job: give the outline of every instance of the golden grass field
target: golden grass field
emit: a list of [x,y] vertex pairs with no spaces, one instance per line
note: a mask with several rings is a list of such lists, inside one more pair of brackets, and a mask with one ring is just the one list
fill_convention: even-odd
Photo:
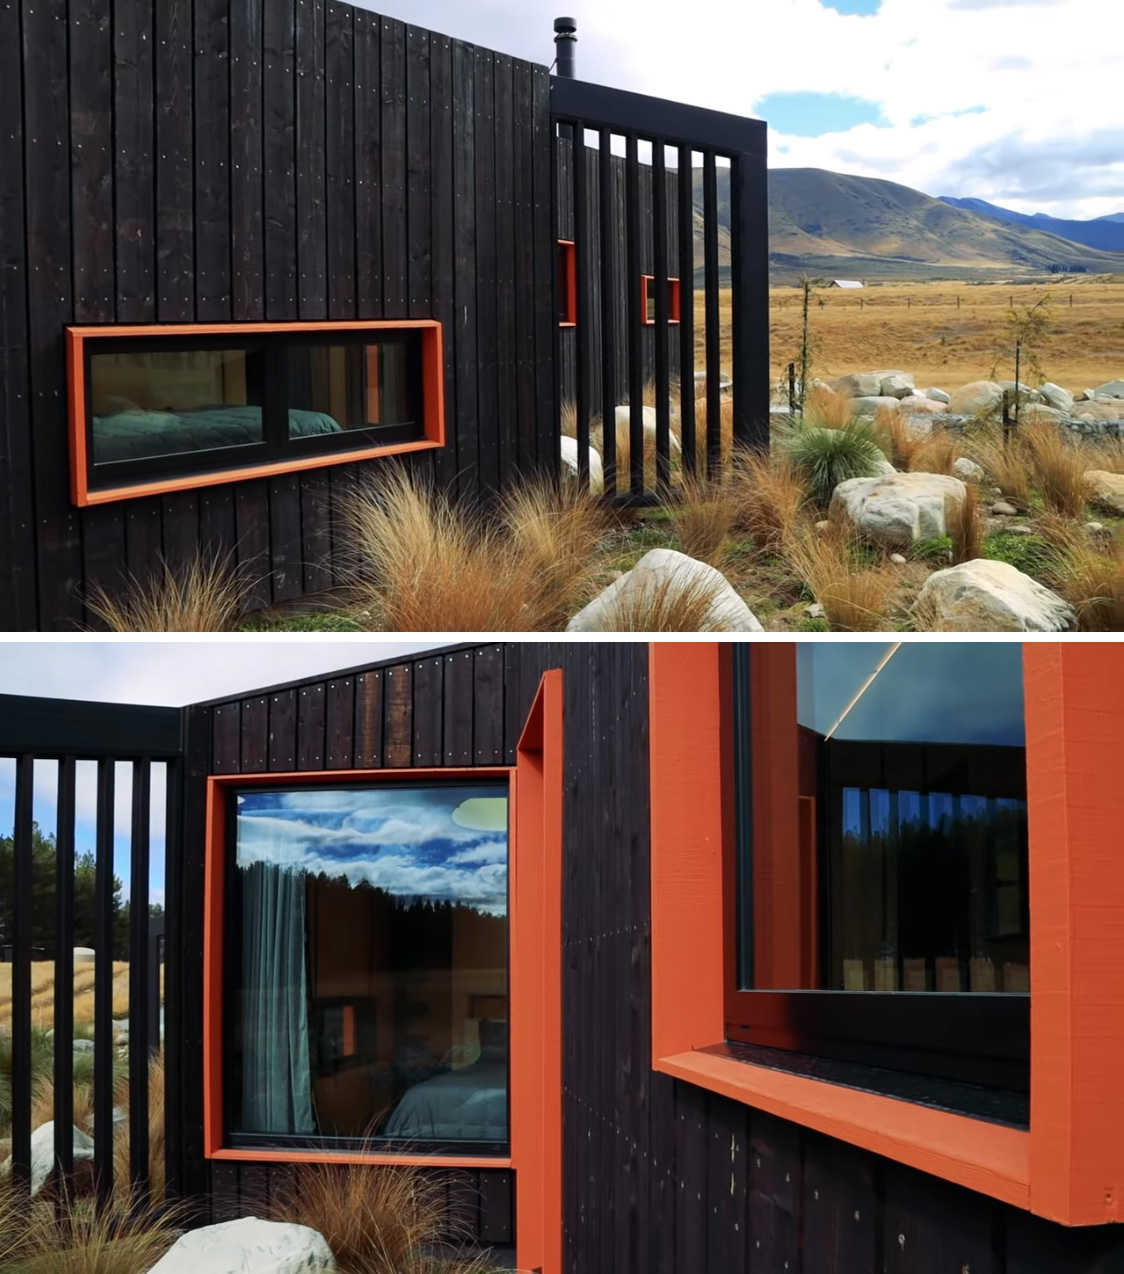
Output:
[[[40,1029],[50,1029],[53,1025],[55,986],[55,969],[53,961],[41,961],[32,964],[32,1025]],[[74,1018],[76,1026],[92,1027],[94,1020],[94,965],[90,963],[76,967],[74,977]],[[115,961],[113,984],[113,1017],[121,1017],[129,1011],[129,963]],[[0,1024],[11,1026],[12,1010],[12,964],[0,964]]]
[[[953,283],[889,283],[860,290],[816,289],[811,302],[810,325],[814,351],[812,374],[825,379],[849,373],[893,367],[913,374],[919,387],[937,386],[949,391],[969,382],[990,377],[997,347],[1005,338],[1004,322],[1012,303],[1021,311],[1049,293],[1054,322],[1037,353],[1045,378],[1075,392],[1124,376],[1124,278],[1114,283],[1090,276],[1089,281],[1062,281],[1056,286]],[[801,325],[801,288],[773,287],[770,294],[770,336],[771,374],[774,384],[786,379],[788,362],[798,360]],[[729,370],[731,293],[724,289],[720,296],[722,366]],[[703,366],[704,334],[702,297],[695,293],[697,366]],[[1013,358],[999,368],[999,379],[1014,379]]]

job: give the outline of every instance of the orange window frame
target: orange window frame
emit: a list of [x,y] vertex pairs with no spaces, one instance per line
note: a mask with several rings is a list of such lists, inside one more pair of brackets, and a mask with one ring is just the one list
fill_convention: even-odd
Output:
[[[516,1176],[516,1252],[519,1268],[562,1274],[562,920],[563,678],[560,669],[544,672],[520,739],[514,767],[424,768],[209,775],[207,782],[204,892],[203,1027],[203,1156],[217,1160],[391,1164],[414,1163],[428,1167],[514,1169]],[[223,912],[226,812],[229,791],[239,787],[394,781],[441,781],[468,777],[509,779],[509,958],[508,981],[510,1058],[509,1156],[486,1157],[234,1149],[223,1147],[222,1066],[223,1030]]]
[[[66,328],[71,503],[84,507],[176,491],[187,490],[350,463],[390,455],[441,448],[446,442],[442,324],[436,319],[290,323],[164,324]],[[85,343],[107,338],[157,337],[171,341],[178,337],[313,333],[373,333],[397,330],[420,330],[422,341],[422,437],[414,440],[190,475],[182,475],[125,486],[94,490],[89,488],[85,367]]]
[[[668,324],[677,324],[681,323],[681,286],[679,277],[668,277]],[[655,317],[649,317],[649,309],[652,302],[651,287],[655,282],[655,275],[641,275],[641,312],[642,324],[646,326],[655,326]]]
[[574,241],[559,239],[558,244],[559,255],[558,274],[561,291],[558,308],[559,317],[558,326],[568,328],[577,326],[577,276],[576,245]]
[[[716,642],[650,644],[652,991],[652,1064],[655,1069],[1068,1226],[1124,1221],[1124,1097],[1117,1074],[1124,1041],[1124,873],[1119,870],[1119,801],[1103,774],[1105,761],[1124,745],[1124,687],[1119,646],[1113,642],[1023,642],[1030,858],[1031,954],[1031,1117],[1029,1130],[1020,1130],[697,1051],[723,1041],[730,910],[724,872],[730,825],[727,770],[730,754],[729,645]],[[794,830],[799,844],[798,809],[778,813]]]

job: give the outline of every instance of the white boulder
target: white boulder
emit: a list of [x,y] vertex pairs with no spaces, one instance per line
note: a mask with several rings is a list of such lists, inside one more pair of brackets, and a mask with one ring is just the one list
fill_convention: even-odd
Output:
[[[643,432],[654,439],[656,435],[656,408],[652,406],[643,406],[642,411]],[[617,428],[629,429],[631,425],[631,408],[627,405],[620,405],[615,408],[614,419]],[[669,454],[679,452],[681,448],[680,440],[674,431],[669,431]],[[675,420],[675,414],[674,409],[671,413],[671,419]]]
[[885,376],[881,381],[879,392],[880,396],[888,396],[901,399],[915,394],[916,388],[913,376],[903,372],[894,372]]
[[1007,391],[1011,396],[1012,406],[1016,395],[1024,403],[1037,403],[1043,401],[1041,393],[1026,383],[1009,380],[998,382],[1001,390]]
[[851,399],[849,404],[854,415],[863,416],[874,416],[879,408],[885,408],[895,412],[899,411],[900,403],[899,399],[889,396],[876,395],[857,397]]
[[[564,434],[560,440],[560,457],[565,470],[576,479],[579,475],[579,448],[577,440]],[[604,489],[603,470],[601,456],[591,445],[588,449],[589,455],[589,468],[590,488],[593,494],[602,494]]]
[[1069,413],[1040,403],[1029,403],[1023,405],[1019,411],[1019,421],[1027,423],[1061,423],[1067,419]]
[[1124,399],[1124,380],[1114,380],[1099,386],[1091,392],[1096,395],[1118,399]]
[[1077,419],[1092,421],[1112,421],[1124,419],[1124,402],[1113,399],[1106,398],[1098,400],[1087,400],[1076,403],[1072,415]]
[[161,1260],[149,1270],[149,1274],[255,1274],[312,1274],[336,1269],[335,1259],[322,1235],[308,1227],[290,1223],[274,1222],[248,1217],[192,1230],[183,1234]]
[[953,474],[965,482],[982,483],[985,479],[985,471],[978,463],[967,457],[959,457],[952,465]]
[[[54,1121],[48,1121],[34,1130],[31,1139],[31,1171],[30,1192],[33,1197],[44,1185],[54,1169]],[[75,1163],[93,1160],[94,1153],[94,1143],[91,1137],[75,1126],[72,1130],[73,1136],[73,1158]],[[10,1174],[13,1156],[9,1155],[0,1166],[0,1177]]]
[[1062,387],[1050,382],[1046,382],[1039,388],[1039,392],[1045,404],[1068,414],[1072,409],[1075,401],[1074,396]]
[[950,401],[950,395],[942,389],[936,387],[932,387],[922,391],[927,398],[934,401],[948,404]]
[[92,1053],[94,1050],[94,1040],[80,1037],[73,1040],[72,1049],[73,1053]]
[[1091,470],[1085,472],[1084,477],[1090,503],[1099,508],[1116,516],[1124,517],[1124,475],[1107,471]]
[[609,631],[610,616],[616,607],[642,602],[645,596],[655,596],[667,589],[689,589],[710,599],[702,631],[761,632],[762,627],[752,612],[721,573],[712,567],[674,550],[654,549],[644,555],[633,568],[608,586],[571,619],[566,627],[568,632],[590,632]]
[[934,615],[936,631],[971,632],[1060,632],[1070,627],[1075,617],[1072,608],[1056,594],[1007,563],[986,559],[977,559],[932,573],[918,595],[915,607]]
[[881,391],[881,377],[876,374],[866,374],[858,373],[837,378],[828,382],[831,389],[847,398],[857,398],[880,395]]
[[902,473],[894,476],[849,479],[836,486],[829,509],[829,520],[849,519],[860,534],[876,544],[891,549],[907,548],[916,541],[942,536],[947,533],[946,512],[949,503],[961,504],[966,498],[966,486],[958,478],[926,473]]
[[998,408],[1002,402],[1002,387],[993,381],[975,381],[961,387],[950,395],[949,409],[954,414],[971,416],[986,413]]
[[947,413],[949,409],[947,404],[920,395],[914,394],[900,399],[899,405],[900,411],[904,414],[919,414],[934,415]]

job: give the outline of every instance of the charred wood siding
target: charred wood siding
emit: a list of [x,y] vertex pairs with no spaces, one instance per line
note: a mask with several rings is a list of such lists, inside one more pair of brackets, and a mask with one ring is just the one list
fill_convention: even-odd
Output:
[[549,96],[547,70],[330,0],[17,0],[0,10],[0,175],[0,629],[68,629],[89,621],[82,599],[99,583],[109,588],[186,559],[199,547],[230,554],[256,578],[262,605],[338,583],[342,548],[336,517],[341,499],[378,460],[76,509],[69,502],[64,328],[71,324],[439,318],[444,323],[447,447],[411,462],[466,495],[483,495],[509,482],[517,469],[554,465],[549,380],[554,341]]
[[[179,883],[181,907],[169,915],[182,955],[169,991],[169,1031],[182,1041],[174,1077],[183,1121],[168,1127],[169,1142],[179,1148],[178,1180],[220,1217],[264,1199],[288,1170],[276,1165],[207,1164],[200,1151],[201,1111],[202,787],[206,773],[509,763],[543,670],[561,667],[564,677],[565,747],[563,898],[563,1163],[565,1274],[943,1274],[1117,1274],[1124,1266],[1124,1239],[1119,1226],[1070,1231],[650,1070],[650,961],[647,652],[643,644],[506,643],[456,648],[187,710],[183,856],[168,874]],[[518,1183],[502,1171],[444,1174],[452,1198],[483,1243],[512,1243],[512,1198]]]

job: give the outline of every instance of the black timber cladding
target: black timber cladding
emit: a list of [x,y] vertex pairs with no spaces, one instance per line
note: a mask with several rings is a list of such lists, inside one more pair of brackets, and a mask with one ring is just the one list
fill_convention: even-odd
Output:
[[255,578],[262,605],[316,592],[341,581],[340,501],[377,460],[76,508],[69,499],[64,328],[72,324],[439,318],[444,324],[447,447],[412,457],[410,466],[469,496],[485,496],[521,470],[554,467],[550,375],[554,339],[548,70],[331,0],[16,0],[0,9],[0,175],[0,629],[68,629],[90,621],[82,601],[90,589],[186,562],[199,547],[231,554]]
[[[565,1274],[941,1274],[1117,1274],[1124,1269],[1124,1240],[1118,1226],[1069,1230],[651,1070],[647,650],[641,643],[534,643],[457,647],[188,710],[188,831],[182,865],[184,962],[181,1083],[185,1180],[223,1216],[264,1198],[283,1167],[216,1163],[210,1174],[200,1152],[201,1096],[198,1084],[202,1007],[191,960],[201,958],[201,782],[209,764],[222,771],[513,763],[516,743],[543,670],[562,668],[565,721],[563,894],[563,1161]],[[483,1242],[510,1244],[512,1188],[510,1173],[449,1174],[449,1190]]]

